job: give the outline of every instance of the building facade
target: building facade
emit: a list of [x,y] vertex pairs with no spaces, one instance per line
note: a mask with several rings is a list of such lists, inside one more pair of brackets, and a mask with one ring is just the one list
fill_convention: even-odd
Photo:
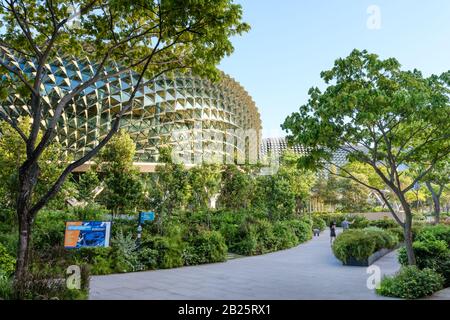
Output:
[[[129,132],[137,147],[136,162],[145,163],[158,163],[158,147],[169,146],[185,161],[192,162],[211,159],[229,161],[237,156],[245,159],[258,152],[261,139],[261,121],[259,112],[253,100],[241,85],[229,76],[223,74],[219,83],[190,74],[179,73],[171,77],[161,76],[152,81],[146,81],[135,97],[132,108],[121,120],[121,128]],[[65,109],[58,125],[56,140],[70,153],[80,157],[94,147],[106,134],[109,130],[114,116],[128,100],[139,77],[136,73],[129,71],[118,76],[97,82],[85,90]],[[46,75],[41,88],[45,119],[49,119],[53,114],[53,107],[65,94],[94,75],[96,71],[95,64],[87,59],[65,59],[58,57],[50,64],[46,65]],[[30,114],[30,110],[26,100],[18,94],[13,94],[3,101],[0,108],[13,119]],[[0,59],[7,62],[12,66],[19,68],[32,78],[36,69],[34,63],[8,54],[4,49],[0,55]],[[120,66],[116,64],[109,67],[108,72],[118,71]],[[42,121],[42,129],[46,128],[46,122]]]

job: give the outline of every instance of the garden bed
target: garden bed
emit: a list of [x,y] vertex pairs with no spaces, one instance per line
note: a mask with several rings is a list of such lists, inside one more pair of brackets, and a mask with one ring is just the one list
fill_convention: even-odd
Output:
[[397,247],[389,249],[387,248],[383,248],[375,252],[368,257],[368,258],[361,261],[353,257],[349,257],[347,261],[342,263],[345,265],[350,266],[362,266],[366,267],[371,265],[376,261],[395,250],[401,246],[397,246]]

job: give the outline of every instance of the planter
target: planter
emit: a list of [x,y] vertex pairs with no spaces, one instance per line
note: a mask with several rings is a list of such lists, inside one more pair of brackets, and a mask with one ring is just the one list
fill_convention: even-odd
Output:
[[384,248],[380,250],[375,252],[371,255],[365,260],[361,261],[351,257],[346,262],[342,263],[345,265],[352,266],[369,266],[382,257],[387,254],[397,249],[396,248],[390,249],[389,249]]

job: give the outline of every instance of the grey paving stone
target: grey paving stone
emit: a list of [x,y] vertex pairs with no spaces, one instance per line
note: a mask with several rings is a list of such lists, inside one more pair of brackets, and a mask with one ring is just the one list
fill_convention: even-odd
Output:
[[[344,266],[333,255],[330,247],[328,233],[324,232],[321,236],[297,247],[261,256],[234,259],[225,263],[186,267],[174,269],[92,277],[90,299],[224,299],[356,299],[384,299],[365,286],[368,275],[365,267],[352,267]],[[382,274],[393,274],[399,269],[395,251],[374,263],[379,266]]]

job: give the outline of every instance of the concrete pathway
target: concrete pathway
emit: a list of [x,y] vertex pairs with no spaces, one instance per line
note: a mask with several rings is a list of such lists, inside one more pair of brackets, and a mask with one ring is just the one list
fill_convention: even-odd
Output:
[[[182,300],[195,299],[237,299],[286,299],[290,300],[303,299],[384,299],[368,289],[366,283],[369,276],[366,272],[367,267],[356,267],[344,266],[334,256],[330,248],[328,231],[324,231],[320,237],[294,248],[265,255],[235,259],[222,263],[144,272],[92,277],[91,282],[90,299],[178,299]],[[382,274],[394,274],[399,268],[395,251],[378,260],[375,265],[379,266]]]
[[446,288],[436,293],[429,297],[425,298],[425,300],[450,300],[450,288]]

